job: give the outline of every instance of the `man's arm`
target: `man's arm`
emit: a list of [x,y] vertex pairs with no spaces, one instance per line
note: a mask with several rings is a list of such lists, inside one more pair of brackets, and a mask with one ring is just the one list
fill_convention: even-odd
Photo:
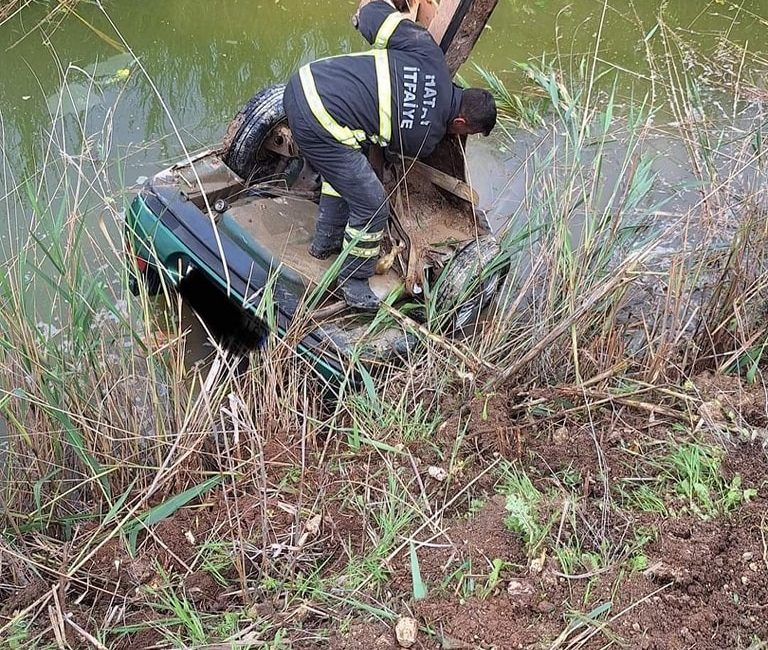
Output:
[[[407,0],[376,0],[367,4],[360,9],[356,17],[356,27],[367,41],[375,47],[412,51],[420,49],[426,46],[436,45],[426,29],[414,22]],[[399,11],[395,4],[405,8],[406,12]]]

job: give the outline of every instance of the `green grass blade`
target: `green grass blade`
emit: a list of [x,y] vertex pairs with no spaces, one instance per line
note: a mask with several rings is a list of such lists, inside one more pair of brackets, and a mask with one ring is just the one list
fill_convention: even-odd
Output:
[[128,543],[131,554],[135,555],[138,534],[142,529],[153,525],[167,519],[192,500],[201,496],[217,485],[223,480],[221,476],[215,476],[181,493],[154,507],[144,514],[138,517],[126,526],[125,531],[128,535]]
[[133,489],[139,478],[134,478],[124,492],[118,498],[111,507],[104,519],[104,523],[107,523],[116,517],[118,513],[125,503],[129,496],[131,496]]
[[412,541],[410,544],[410,562],[412,578],[412,588],[414,600],[424,600],[427,596],[427,588],[423,581],[420,569],[420,567],[415,546]]

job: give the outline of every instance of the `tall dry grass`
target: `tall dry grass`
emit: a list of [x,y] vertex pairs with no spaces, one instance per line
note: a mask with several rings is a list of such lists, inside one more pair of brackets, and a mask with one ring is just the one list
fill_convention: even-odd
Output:
[[[181,313],[178,295],[168,292],[157,306],[147,295],[129,299],[122,256],[121,211],[106,163],[94,158],[89,142],[74,152],[59,140],[46,143],[45,169],[4,199],[8,211],[28,217],[31,235],[10,250],[0,276],[0,409],[9,429],[2,448],[0,602],[33,593],[20,607],[2,610],[0,638],[49,639],[74,625],[62,600],[97,603],[110,598],[121,613],[94,616],[89,629],[74,632],[96,647],[107,647],[110,630],[125,619],[131,596],[110,593],[96,561],[103,549],[119,546],[135,553],[155,541],[152,527],[196,500],[216,497],[222,518],[217,533],[239,575],[234,590],[246,605],[258,598],[265,579],[298,580],[308,563],[323,560],[303,548],[316,516],[328,517],[332,495],[359,513],[359,526],[378,551],[367,564],[346,546],[344,570],[357,581],[343,595],[317,582],[306,588],[329,607],[351,605],[383,617],[393,615],[386,605],[363,600],[362,589],[385,578],[385,568],[415,534],[438,535],[444,514],[494,465],[490,464],[456,494],[447,490],[436,508],[423,499],[424,486],[393,463],[393,456],[409,463],[402,441],[432,435],[451,412],[479,395],[508,391],[526,408],[537,403],[536,388],[570,386],[575,399],[596,403],[614,399],[661,412],[681,407],[665,398],[691,374],[705,368],[743,372],[748,380],[760,381],[768,335],[764,317],[766,290],[765,108],[746,75],[730,86],[733,110],[729,120],[709,118],[711,106],[694,79],[666,66],[680,54],[664,28],[665,56],[651,60],[656,87],[628,109],[621,109],[615,89],[597,82],[597,60],[586,61],[583,75],[568,78],[558,69],[527,68],[531,79],[550,100],[551,110],[541,116],[540,145],[529,157],[526,201],[501,236],[505,246],[497,267],[511,267],[501,295],[482,325],[461,339],[450,339],[388,307],[381,323],[404,328],[421,341],[409,360],[364,375],[361,389],[344,380],[330,394],[292,345],[311,324],[298,320],[284,338],[272,337],[244,374],[229,352],[214,344],[213,358],[202,367],[185,365],[187,333],[173,317],[164,336],[157,336],[157,312]],[[699,198],[680,213],[666,210],[648,144],[661,135],[685,148]],[[273,528],[276,508],[284,506],[291,525]],[[369,449],[368,463],[347,459],[349,449]],[[206,545],[187,569],[193,572],[212,552]],[[632,381],[633,391],[615,392],[613,380]],[[345,490],[367,484],[366,501]],[[271,634],[282,625],[277,619],[264,624]],[[245,500],[258,516],[243,517]]]

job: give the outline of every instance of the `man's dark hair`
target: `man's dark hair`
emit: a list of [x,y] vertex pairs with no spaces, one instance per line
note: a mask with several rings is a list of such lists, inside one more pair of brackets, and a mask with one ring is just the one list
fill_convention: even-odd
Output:
[[468,88],[463,91],[459,114],[465,119],[468,127],[475,133],[483,133],[486,137],[490,134],[496,123],[497,119],[497,110],[495,100],[492,94],[488,90],[477,88]]

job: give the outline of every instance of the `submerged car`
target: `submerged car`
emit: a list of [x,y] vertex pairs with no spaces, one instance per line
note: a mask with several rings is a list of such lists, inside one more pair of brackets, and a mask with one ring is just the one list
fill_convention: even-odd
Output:
[[[347,309],[333,291],[334,259],[321,261],[307,254],[316,218],[321,182],[294,145],[282,106],[283,86],[272,86],[257,93],[231,123],[223,147],[203,152],[158,173],[147,181],[127,212],[126,236],[135,283],[143,282],[150,293],[158,291],[163,283],[178,289],[190,277],[202,278],[229,300],[242,331],[252,331],[257,339],[270,328],[283,337],[299,314],[309,327],[294,343],[326,379],[348,374],[352,359],[370,367],[408,356],[417,340],[401,322]],[[474,193],[464,182],[420,161],[400,160],[384,165],[384,184],[390,191],[391,217],[376,275],[370,281],[373,292],[396,307],[406,305],[410,318],[452,333],[470,327],[493,298],[499,286],[503,263],[484,214],[474,206]]]

